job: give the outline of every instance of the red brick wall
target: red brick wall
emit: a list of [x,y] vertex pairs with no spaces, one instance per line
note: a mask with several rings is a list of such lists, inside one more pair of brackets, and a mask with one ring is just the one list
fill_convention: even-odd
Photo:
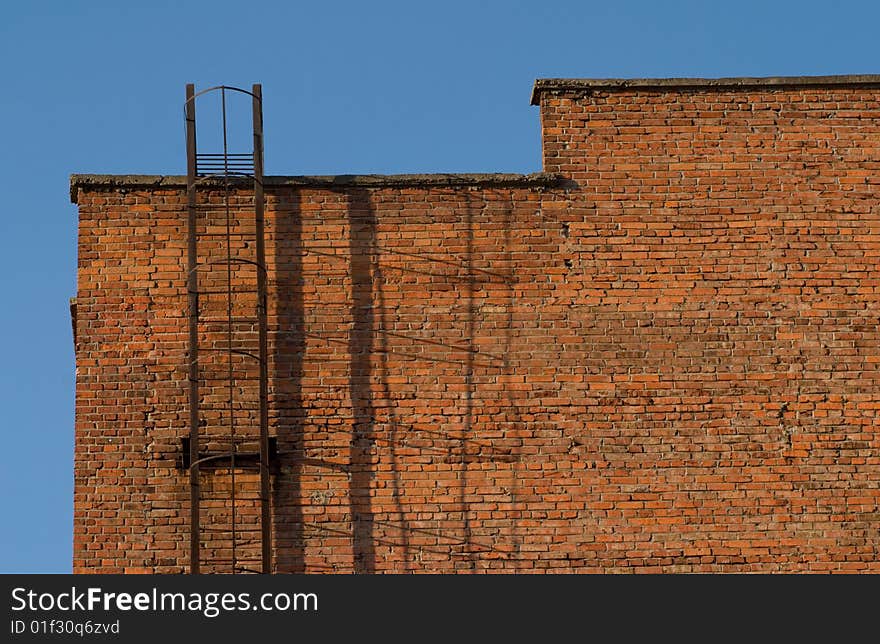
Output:
[[[874,267],[880,247],[878,99],[874,88],[748,88],[545,90],[541,96],[545,170],[564,176],[554,188],[527,181],[394,181],[326,187],[316,182],[277,182],[267,189],[267,249],[270,284],[270,425],[279,442],[281,467],[273,479],[273,559],[278,572],[651,571],[876,571],[880,489],[876,410],[880,407],[880,272]],[[131,177],[75,180],[80,216],[77,352],[75,570],[182,572],[188,564],[188,479],[177,466],[180,437],[187,435],[185,192],[179,179],[148,187]]]
[[74,532],[74,572],[119,572],[176,566],[187,523],[181,509],[190,496],[183,478],[175,476],[171,437],[180,436],[186,419],[185,370],[186,315],[184,255],[185,203],[178,191],[138,192],[104,189],[91,191],[79,190],[78,285],[76,303],[76,414]]

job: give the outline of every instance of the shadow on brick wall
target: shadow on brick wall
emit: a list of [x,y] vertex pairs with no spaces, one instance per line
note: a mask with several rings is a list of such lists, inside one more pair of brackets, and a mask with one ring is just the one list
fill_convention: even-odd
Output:
[[[450,323],[461,329],[462,341],[448,347],[466,353],[460,363],[461,397],[455,402],[454,425],[431,432],[421,427],[418,432],[446,445],[429,447],[426,453],[452,464],[455,475],[449,482],[448,525],[441,530],[413,524],[405,499],[406,446],[413,430],[395,398],[412,392],[391,390],[401,368],[401,357],[411,357],[394,345],[393,337],[407,337],[398,332],[397,312],[401,294],[389,289],[383,270],[382,253],[396,251],[385,248],[379,237],[376,195],[369,190],[347,187],[342,198],[348,238],[335,241],[348,246],[346,271],[350,280],[350,298],[346,304],[349,332],[347,340],[347,392],[339,392],[351,402],[347,453],[333,465],[348,481],[344,501],[349,526],[337,527],[314,516],[309,522],[302,509],[310,502],[303,497],[303,467],[329,467],[332,462],[307,455],[304,434],[307,428],[303,383],[307,330],[303,291],[303,253],[308,245],[304,246],[299,195],[294,190],[279,201],[270,247],[274,250],[276,311],[270,386],[270,423],[283,461],[273,480],[275,571],[280,573],[343,572],[370,574],[381,571],[403,572],[426,569],[422,555],[445,558],[444,568],[461,571],[484,568],[480,557],[488,553],[515,560],[509,565],[518,568],[520,503],[517,467],[520,457],[518,447],[497,453],[491,442],[476,436],[475,416],[482,413],[478,385],[487,367],[510,374],[509,354],[514,350],[513,291],[515,280],[504,272],[487,271],[475,246],[475,227],[485,205],[468,196],[459,213],[463,224],[458,237],[458,277],[448,276],[460,299],[450,311]],[[507,553],[495,553],[493,542],[474,533],[471,488],[481,479],[470,480],[469,468],[473,463],[513,462],[509,486],[504,490],[511,500]],[[479,284],[488,277],[503,280],[509,303],[505,328],[498,339],[505,348],[499,363],[478,359],[479,303],[486,297]],[[352,563],[307,564],[306,537],[316,534],[350,538]],[[517,427],[522,423],[511,391],[505,391],[499,424]],[[510,265],[512,205],[502,211],[504,265]],[[414,262],[448,261],[412,255]],[[374,493],[389,492],[384,504]],[[437,545],[417,544],[433,537]],[[418,354],[419,360],[433,360],[428,354]],[[448,365],[459,361],[440,358]],[[410,263],[405,270],[418,272]],[[389,469],[381,472],[380,460]]]
[[376,452],[376,421],[371,383],[376,321],[373,294],[373,274],[377,263],[376,216],[365,190],[355,190],[348,196],[348,208],[350,255],[350,270],[352,285],[351,318],[353,323],[349,341],[350,369],[349,384],[353,421],[349,452],[349,500],[352,529],[355,573],[375,573],[374,518],[370,493],[371,481],[374,475],[373,459]]
[[473,269],[474,249],[474,206],[472,196],[468,192],[465,213],[465,270],[467,277],[466,281],[465,326],[465,340],[467,348],[464,369],[464,378],[465,392],[463,429],[459,442],[459,479],[458,502],[462,517],[463,539],[463,549],[469,570],[475,569],[475,556],[471,546],[472,534],[469,505],[467,499],[468,475],[468,439],[473,436],[475,347],[474,348],[476,276]]
[[277,327],[269,339],[269,346],[274,348],[270,364],[270,387],[269,391],[270,431],[277,435],[279,453],[285,455],[282,464],[273,478],[273,539],[275,551],[275,573],[305,573],[303,522],[301,503],[301,470],[304,447],[303,443],[302,358],[305,349],[302,277],[302,232],[299,193],[291,192],[277,203],[274,229],[268,241],[269,252],[274,253],[275,281],[269,284],[270,293],[274,292],[277,309]]

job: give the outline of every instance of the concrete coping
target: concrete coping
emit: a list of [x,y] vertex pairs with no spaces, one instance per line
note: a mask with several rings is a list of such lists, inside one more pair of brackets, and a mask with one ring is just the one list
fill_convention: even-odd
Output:
[[848,87],[880,86],[880,74],[858,75],[763,77],[697,78],[641,78],[627,79],[615,78],[601,79],[555,78],[537,79],[534,84],[531,96],[531,105],[539,105],[541,96],[544,92],[563,91],[588,93],[594,90],[625,90],[680,91],[692,89],[727,90],[767,87],[772,88],[829,87],[850,86]]
[[[352,187],[373,188],[486,187],[521,187],[528,188],[555,187],[563,184],[563,178],[560,174],[542,172],[529,174],[474,173],[462,174],[339,175],[325,176],[264,176],[264,185],[267,189],[274,187],[294,187],[344,190]],[[145,190],[164,189],[187,189],[187,177],[180,175],[128,175],[72,174],[70,178],[70,198],[72,203],[77,203],[79,189],[104,190],[133,189]],[[203,178],[198,181],[200,186],[219,187],[223,185],[223,178]],[[230,181],[237,187],[252,185],[253,180],[249,178],[235,178]]]

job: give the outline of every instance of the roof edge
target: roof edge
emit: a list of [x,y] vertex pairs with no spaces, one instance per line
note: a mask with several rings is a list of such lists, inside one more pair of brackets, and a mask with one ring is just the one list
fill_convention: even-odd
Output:
[[846,86],[880,86],[880,75],[876,74],[858,75],[794,76],[708,78],[637,78],[629,79],[615,78],[601,79],[555,78],[535,79],[530,101],[532,105],[539,105],[541,94],[546,91],[588,91],[596,89],[612,90],[635,89],[657,90],[662,89],[676,90],[691,89],[721,89],[765,87]]
[[[376,188],[401,187],[463,187],[474,186],[497,187],[557,187],[563,180],[562,174],[540,172],[529,174],[477,173],[419,174],[377,175],[378,174],[311,176],[264,176],[264,186],[288,186],[332,189],[353,187]],[[187,188],[187,177],[183,175],[121,175],[99,174],[71,174],[70,179],[70,198],[72,203],[77,203],[79,189],[86,188],[95,190],[136,189]],[[223,185],[222,178],[202,178],[199,185]],[[232,179],[233,185],[248,185],[253,182],[249,178]]]

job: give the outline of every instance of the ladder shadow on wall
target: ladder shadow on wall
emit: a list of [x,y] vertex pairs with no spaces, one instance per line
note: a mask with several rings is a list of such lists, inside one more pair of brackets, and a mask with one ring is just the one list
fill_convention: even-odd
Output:
[[[302,228],[299,193],[293,190],[288,198],[271,206],[274,216],[269,218],[275,224],[267,232],[270,261],[274,266],[274,277],[270,272],[269,293],[269,343],[271,355],[269,393],[270,427],[277,438],[280,463],[274,477],[272,495],[274,563],[274,573],[305,573],[305,545],[302,530],[303,515],[300,503],[302,459],[304,453],[303,430],[306,412],[303,408],[302,383],[305,345],[302,276]],[[272,321],[272,303],[276,317]]]
[[[348,454],[339,453],[329,459],[310,458],[312,445],[306,445],[305,435],[320,418],[308,419],[310,401],[305,401],[302,390],[303,365],[306,349],[306,325],[303,292],[303,248],[300,197],[297,190],[275,207],[275,224],[270,243],[274,250],[276,319],[274,326],[272,381],[270,391],[271,422],[277,435],[281,466],[276,475],[273,497],[276,560],[275,571],[280,573],[339,572],[376,573],[374,524],[370,483],[375,477],[374,450],[376,439],[376,422],[372,388],[374,355],[384,364],[388,356],[376,350],[378,315],[384,315],[376,240],[376,218],[367,190],[347,190],[346,217],[348,223],[350,264],[346,267],[351,279],[351,300],[348,315],[351,326],[347,343],[348,365],[348,396],[351,406]],[[340,487],[338,478],[346,478],[347,509],[343,498],[333,499],[334,511],[345,510],[349,529],[338,532],[350,535],[353,561],[349,563],[322,564],[306,559],[306,540],[309,534],[333,531],[334,522],[307,520],[302,508],[323,493],[303,488],[304,467],[321,471],[321,476],[334,479],[331,489]],[[400,520],[404,523],[399,476],[392,447],[394,496]],[[404,558],[409,563],[408,534],[404,529],[402,542]],[[380,395],[389,396],[388,385],[380,373]],[[390,419],[392,440],[398,426],[392,410]],[[333,553],[319,552],[318,558],[337,559]]]
[[[376,567],[374,520],[370,483],[375,479],[376,411],[374,407],[374,358],[379,361],[379,395],[390,397],[386,376],[387,347],[376,347],[379,317],[385,314],[376,238],[376,216],[367,190],[346,190],[345,217],[349,234],[349,263],[346,270],[351,280],[351,298],[346,316],[350,326],[347,342],[348,397],[351,407],[351,419],[343,419],[349,433],[347,455],[340,451],[325,459],[311,457],[316,445],[306,443],[306,432],[324,433],[313,424],[322,422],[321,417],[307,418],[312,401],[305,401],[302,389],[303,365],[306,349],[306,305],[303,294],[304,275],[301,200],[297,191],[275,207],[275,227],[270,243],[274,251],[277,318],[274,327],[272,385],[270,389],[271,422],[277,435],[281,464],[275,480],[273,498],[276,559],[276,573],[336,572],[375,573]],[[336,554],[322,550],[306,560],[306,541],[309,535],[335,534],[349,536],[352,560],[342,563]],[[333,529],[340,522],[307,519],[302,507],[323,505],[323,495],[331,496],[345,478],[345,498],[332,499],[333,512],[347,517],[344,529]],[[393,445],[398,427],[393,409],[389,411],[393,492],[398,518],[405,525],[397,463]],[[316,490],[312,474],[309,486],[303,486],[304,467],[332,480],[326,493]],[[400,545],[408,569],[410,564],[408,529],[404,528]],[[329,558],[331,564],[315,561]],[[318,445],[319,454],[329,455]]]
[[[513,280],[506,273],[484,270],[474,265],[474,217],[479,208],[467,198],[462,206],[464,255],[455,273],[443,275],[453,284],[460,279],[462,342],[454,345],[394,333],[398,293],[386,298],[386,270],[433,274],[380,260],[395,250],[380,245],[374,196],[369,189],[346,186],[327,201],[327,210],[316,214],[308,204],[305,233],[300,191],[294,189],[269,206],[275,217],[267,242],[274,255],[274,279],[270,273],[270,292],[276,307],[274,322],[270,305],[270,346],[272,350],[270,393],[270,425],[277,438],[281,466],[276,473],[273,492],[275,573],[376,573],[388,567],[409,571],[421,570],[420,554],[431,549],[415,543],[434,536],[438,550],[463,563],[455,568],[475,570],[479,556],[495,551],[491,543],[474,542],[468,490],[470,464],[480,462],[517,463],[519,452],[474,435],[474,415],[480,411],[475,369],[508,373],[506,354],[511,350],[511,319],[503,336],[505,351],[500,356],[476,349],[475,343],[478,284],[491,281],[502,283],[512,301]],[[466,390],[460,402],[463,429],[453,432],[411,426],[395,405],[390,377],[415,358],[458,366]],[[436,531],[411,522],[412,510],[405,503],[404,461],[420,441],[422,455],[451,465],[457,476],[449,491],[456,499],[445,508],[460,527]],[[459,361],[410,353],[395,346],[401,338],[443,346],[465,356]],[[339,222],[343,237],[315,244],[310,228],[333,225]],[[511,212],[504,212],[504,250],[509,253]],[[383,503],[372,495],[377,476],[387,494]],[[313,352],[316,347],[328,350],[332,365]],[[329,289],[333,303],[321,304],[321,288]],[[456,262],[434,258],[420,258],[447,266]],[[518,539],[514,535],[512,548],[518,550]],[[327,416],[334,407],[339,417]],[[389,471],[379,467],[380,456]]]

